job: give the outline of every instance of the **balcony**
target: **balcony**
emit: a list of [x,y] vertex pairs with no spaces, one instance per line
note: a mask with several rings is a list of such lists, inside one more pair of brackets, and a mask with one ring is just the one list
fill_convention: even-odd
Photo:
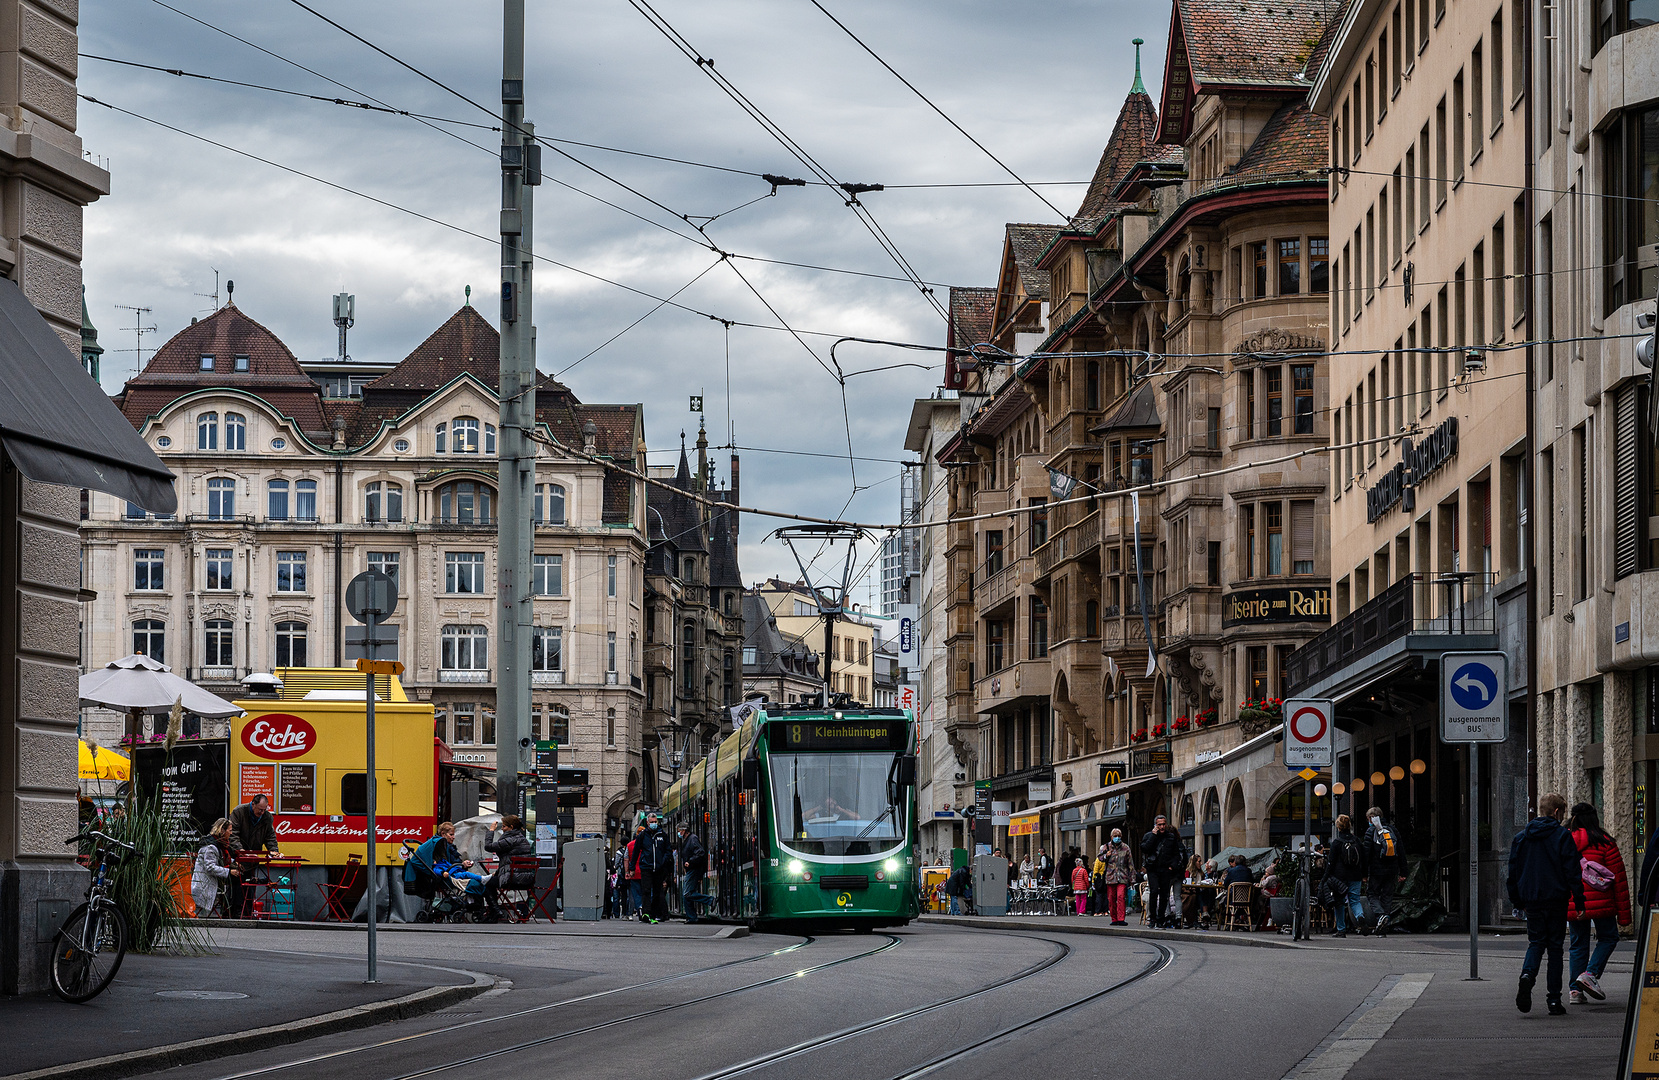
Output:
[[1098,549],[1101,541],[1101,512],[1094,509],[1075,523],[1063,527],[1045,544],[1038,549],[1034,556],[1037,577],[1046,577],[1058,566],[1069,560],[1085,557]]
[[532,684],[538,686],[563,685],[565,681],[565,674],[561,669],[551,671],[532,671]]
[[1029,585],[1033,579],[1033,562],[1029,556],[1003,561],[999,556],[998,567],[994,572],[989,569],[991,564],[982,564],[975,576],[976,581],[973,599],[976,611],[982,616],[1013,599],[1021,586]]
[[1343,681],[1335,677],[1355,666],[1372,667],[1410,653],[1434,657],[1446,650],[1487,650],[1497,648],[1495,610],[1488,598],[1497,576],[1473,572],[1454,572],[1445,574],[1413,573],[1402,577],[1365,604],[1291,654],[1287,662],[1289,682],[1293,693],[1300,694],[1319,683],[1328,691]]
[[1047,699],[1051,689],[1051,672],[1049,659],[1045,657],[1033,660],[1017,660],[977,681],[975,688],[975,709],[981,713],[1001,711],[1017,705]]
[[491,682],[490,671],[486,669],[440,669],[439,674],[439,683],[461,683],[486,684]]

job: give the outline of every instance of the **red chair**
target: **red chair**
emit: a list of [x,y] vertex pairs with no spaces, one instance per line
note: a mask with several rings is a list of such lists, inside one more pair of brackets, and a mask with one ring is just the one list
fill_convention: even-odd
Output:
[[315,917],[315,921],[328,921],[332,919],[342,922],[351,922],[351,916],[344,906],[345,896],[356,884],[362,870],[362,860],[359,855],[353,854],[348,856],[348,860],[338,883],[331,885],[324,883],[317,886],[323,897],[324,905]]
[[[521,923],[532,921],[536,892],[534,885],[501,889],[498,900],[508,922]],[[511,856],[506,871],[510,878],[524,876],[533,881],[538,865],[538,857],[532,856]]]
[[557,893],[562,872],[562,867],[556,871],[552,879],[545,888],[534,888],[530,890],[531,907],[526,922],[532,922],[538,913],[546,916],[550,923],[556,922],[557,902]]

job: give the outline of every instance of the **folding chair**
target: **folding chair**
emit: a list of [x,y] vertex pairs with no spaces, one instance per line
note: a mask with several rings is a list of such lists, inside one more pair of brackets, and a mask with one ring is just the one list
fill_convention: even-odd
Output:
[[529,896],[531,906],[525,922],[532,922],[538,913],[546,916],[550,923],[556,922],[557,902],[557,893],[562,873],[562,866],[555,873],[552,879],[545,888],[532,887]]
[[[498,893],[498,901],[508,921],[517,923],[530,922],[533,914],[532,902],[535,898],[535,888],[533,884],[524,886],[509,886],[501,888]],[[510,856],[506,872],[508,881],[516,879],[534,881],[538,863],[537,856]]]
[[315,921],[328,921],[332,919],[341,922],[351,922],[351,915],[344,905],[345,896],[356,884],[362,869],[362,860],[359,855],[353,854],[348,856],[348,860],[338,883],[330,886],[327,882],[317,885],[325,904],[315,917]]

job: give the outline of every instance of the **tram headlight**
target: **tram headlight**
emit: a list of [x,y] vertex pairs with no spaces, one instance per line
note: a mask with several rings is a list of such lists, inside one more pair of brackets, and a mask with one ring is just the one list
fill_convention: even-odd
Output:
[[899,862],[895,859],[890,859],[885,862],[884,867],[885,871],[890,874],[897,873],[900,868]]
[[787,869],[792,876],[799,876],[802,872],[804,868],[802,862],[798,859],[789,861]]

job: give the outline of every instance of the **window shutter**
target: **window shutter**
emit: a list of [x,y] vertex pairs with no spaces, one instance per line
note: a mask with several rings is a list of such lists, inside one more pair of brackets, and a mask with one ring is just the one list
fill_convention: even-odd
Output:
[[1315,559],[1316,538],[1315,507],[1314,501],[1292,501],[1291,507],[1292,563],[1304,561],[1311,562]]
[[1639,514],[1638,467],[1638,418],[1636,385],[1629,385],[1619,392],[1615,401],[1614,536],[1614,560],[1615,576],[1621,578],[1635,572],[1638,567]]

